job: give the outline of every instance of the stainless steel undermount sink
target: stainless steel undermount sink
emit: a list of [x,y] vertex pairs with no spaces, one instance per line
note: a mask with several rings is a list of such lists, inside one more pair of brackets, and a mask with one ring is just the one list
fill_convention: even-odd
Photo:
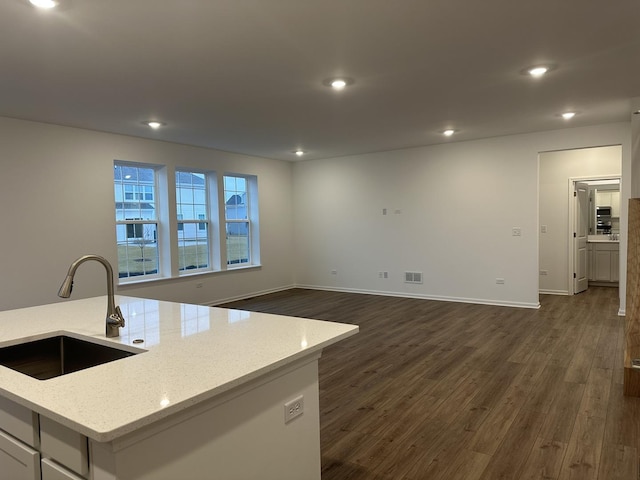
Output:
[[0,365],[7,367],[40,380],[45,380],[131,356],[141,352],[132,352],[95,343],[64,335],[59,335],[42,339],[30,341],[6,347],[0,348]]

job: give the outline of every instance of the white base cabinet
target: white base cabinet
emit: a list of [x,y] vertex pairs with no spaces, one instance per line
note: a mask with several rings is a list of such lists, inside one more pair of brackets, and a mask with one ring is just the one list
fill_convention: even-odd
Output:
[[[226,392],[107,443],[98,442],[47,418],[38,415],[23,407],[0,397],[0,413],[3,405],[18,410],[23,417],[37,420],[30,429],[39,428],[40,443],[30,447],[8,433],[0,432],[0,479],[23,480],[199,480],[207,478],[230,480],[321,480],[318,368],[319,351],[264,375]],[[285,423],[285,404],[303,395],[303,414]],[[16,421],[6,419],[0,426],[3,430]],[[117,409],[126,409],[128,405],[116,405]]]
[[588,243],[589,267],[589,281],[596,282],[601,282],[614,283],[619,282],[619,243]]

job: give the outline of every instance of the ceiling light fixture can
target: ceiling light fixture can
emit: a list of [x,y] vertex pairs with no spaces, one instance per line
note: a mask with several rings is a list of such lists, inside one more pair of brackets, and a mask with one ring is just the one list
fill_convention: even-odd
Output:
[[297,156],[301,156],[304,155],[305,152],[303,150],[299,149],[294,152]]
[[29,0],[29,3],[34,6],[38,8],[45,9],[51,9],[57,6],[58,6],[59,2],[55,0]]
[[568,120],[572,118],[576,115],[576,112],[565,112],[561,114],[562,118],[563,118],[566,120]]
[[157,129],[161,127],[166,125],[166,123],[152,120],[153,121],[145,121],[141,123],[153,129]]
[[556,65],[550,64],[541,64],[537,65],[533,65],[525,68],[519,72],[523,75],[528,76],[535,78],[540,78],[551,71],[556,69]]
[[352,78],[346,77],[334,77],[323,80],[322,84],[331,88],[338,91],[342,90],[346,87],[351,85],[356,82]]
[[534,77],[539,77],[547,73],[548,69],[547,67],[536,67],[529,70],[529,74]]
[[442,132],[443,135],[448,137],[452,136],[455,132],[455,130],[451,129],[447,129]]

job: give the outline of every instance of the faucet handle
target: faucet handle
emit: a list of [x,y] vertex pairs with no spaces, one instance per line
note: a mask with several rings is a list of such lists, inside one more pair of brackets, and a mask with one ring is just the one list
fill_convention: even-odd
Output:
[[115,306],[115,313],[109,315],[109,321],[112,325],[116,325],[119,327],[124,327],[125,325],[125,320],[119,306]]

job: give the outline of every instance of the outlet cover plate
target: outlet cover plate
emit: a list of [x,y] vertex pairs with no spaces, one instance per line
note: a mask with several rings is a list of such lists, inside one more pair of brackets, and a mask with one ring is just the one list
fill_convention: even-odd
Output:
[[291,421],[304,413],[304,399],[303,395],[301,395],[284,404],[284,418],[285,424]]

